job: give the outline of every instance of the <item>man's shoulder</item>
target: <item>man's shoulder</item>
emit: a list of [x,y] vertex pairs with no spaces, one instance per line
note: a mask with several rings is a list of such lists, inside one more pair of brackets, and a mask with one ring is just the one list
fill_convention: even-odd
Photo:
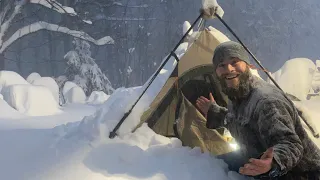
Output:
[[262,109],[271,110],[270,108],[277,108],[281,107],[286,109],[291,107],[290,103],[286,98],[283,92],[275,86],[266,82],[262,80],[257,80],[254,85],[252,93],[250,97],[250,103],[254,105],[254,109],[261,111]]
[[264,81],[259,79],[260,80],[255,80],[253,84],[253,89],[251,97],[251,99],[255,99],[259,101],[260,102],[266,102],[279,101],[283,101],[285,98],[283,92],[275,86]]

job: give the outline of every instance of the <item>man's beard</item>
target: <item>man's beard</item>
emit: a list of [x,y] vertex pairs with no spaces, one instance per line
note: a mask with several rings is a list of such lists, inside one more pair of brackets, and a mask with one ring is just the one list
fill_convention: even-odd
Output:
[[247,66],[247,69],[242,73],[238,76],[239,82],[239,84],[235,87],[228,87],[226,81],[225,76],[218,77],[219,80],[221,85],[222,91],[222,92],[226,94],[231,101],[235,101],[240,100],[248,96],[250,92],[251,88],[250,83],[250,77],[252,77],[252,75],[249,68]]

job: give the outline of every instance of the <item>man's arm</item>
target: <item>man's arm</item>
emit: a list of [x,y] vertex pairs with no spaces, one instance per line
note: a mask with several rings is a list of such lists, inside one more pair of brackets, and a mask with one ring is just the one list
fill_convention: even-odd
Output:
[[299,137],[296,133],[295,128],[296,119],[292,118],[297,116],[291,113],[296,113],[292,106],[288,102],[276,99],[269,98],[260,101],[255,111],[256,116],[258,121],[258,130],[261,138],[267,147],[273,147],[274,151],[274,159],[276,163],[280,169],[280,174],[283,174],[289,171],[296,166],[299,161],[302,157],[303,153],[303,148],[302,143]]
[[210,106],[207,114],[207,118],[206,127],[210,129],[214,129],[225,126],[224,125],[224,120],[226,115],[228,111],[227,108],[220,106],[215,102],[212,102]]

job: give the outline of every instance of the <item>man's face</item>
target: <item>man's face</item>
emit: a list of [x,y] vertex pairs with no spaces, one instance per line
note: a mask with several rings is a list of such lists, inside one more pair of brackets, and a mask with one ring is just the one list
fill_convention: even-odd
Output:
[[248,65],[243,61],[237,58],[232,58],[234,59],[227,60],[217,65],[216,72],[217,75],[221,85],[222,90],[231,100],[236,99],[243,97],[245,97],[250,91],[250,84],[249,79],[251,76],[250,70]]
[[247,68],[248,68],[246,63],[237,58],[231,58],[233,59],[226,60],[218,64],[216,69],[216,73],[220,80],[225,82],[226,87],[229,88],[237,88],[239,85],[241,76],[240,75],[246,72]]

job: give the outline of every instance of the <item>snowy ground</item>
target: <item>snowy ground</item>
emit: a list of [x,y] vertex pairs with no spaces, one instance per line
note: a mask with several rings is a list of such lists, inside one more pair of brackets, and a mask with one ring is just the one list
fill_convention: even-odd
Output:
[[216,179],[239,179],[234,172],[228,172],[226,165],[222,161],[209,156],[209,154],[202,154],[199,149],[192,149],[181,146],[181,142],[176,139],[169,139],[155,134],[148,128],[144,126],[134,134],[129,134],[122,137],[111,140],[106,138],[93,141],[89,141],[87,134],[80,134],[84,131],[77,131],[71,135],[65,134],[73,128],[77,129],[81,120],[84,116],[93,115],[96,109],[103,106],[96,106],[73,104],[64,107],[61,114],[42,117],[32,117],[23,115],[11,108],[3,100],[0,105],[0,109],[9,110],[5,113],[0,115],[0,140],[2,149],[0,155],[0,173],[1,179],[31,179],[35,180],[39,179],[93,179],[97,180],[102,179],[164,179],[212,179],[212,177],[220,177]]
[[[56,179],[71,180],[76,179],[87,180],[114,180],[135,179],[168,180],[185,179],[183,180],[204,179],[234,180],[246,178],[235,172],[231,172],[223,161],[215,158],[207,153],[203,153],[197,148],[182,147],[180,141],[174,138],[170,139],[156,134],[145,125],[133,134],[129,132],[139,121],[141,113],[148,107],[152,99],[157,94],[176,65],[176,61],[172,58],[161,71],[154,82],[122,126],[119,131],[120,136],[111,140],[107,137],[125,111],[129,108],[145,86],[125,89],[121,88],[116,90],[110,97],[100,92],[95,92],[89,97],[84,97],[83,92],[75,91],[76,85],[69,83],[63,89],[67,104],[60,107],[56,101],[58,96],[56,91],[48,91],[54,84],[45,82],[40,83],[47,89],[34,85],[30,79],[27,81],[12,72],[0,72],[0,82],[2,93],[0,100],[0,142],[1,146],[0,161],[0,179],[25,180],[52,180]],[[314,98],[306,101],[309,86],[315,87],[318,82],[318,78],[312,79],[313,75],[307,73],[320,72],[307,61],[301,60],[310,70],[300,74],[301,83],[295,80],[295,86],[301,89],[289,89],[304,100],[298,103],[306,108],[318,130],[320,130],[320,99]],[[291,85],[296,78],[287,74],[292,72],[289,63],[284,68],[273,75],[281,86]],[[186,48],[183,43],[177,53],[180,57]],[[302,74],[307,79],[311,79],[308,84],[303,82]],[[293,61],[297,66],[302,67],[299,61]],[[320,146],[320,139],[313,140]],[[53,111],[46,111],[51,107]]]

